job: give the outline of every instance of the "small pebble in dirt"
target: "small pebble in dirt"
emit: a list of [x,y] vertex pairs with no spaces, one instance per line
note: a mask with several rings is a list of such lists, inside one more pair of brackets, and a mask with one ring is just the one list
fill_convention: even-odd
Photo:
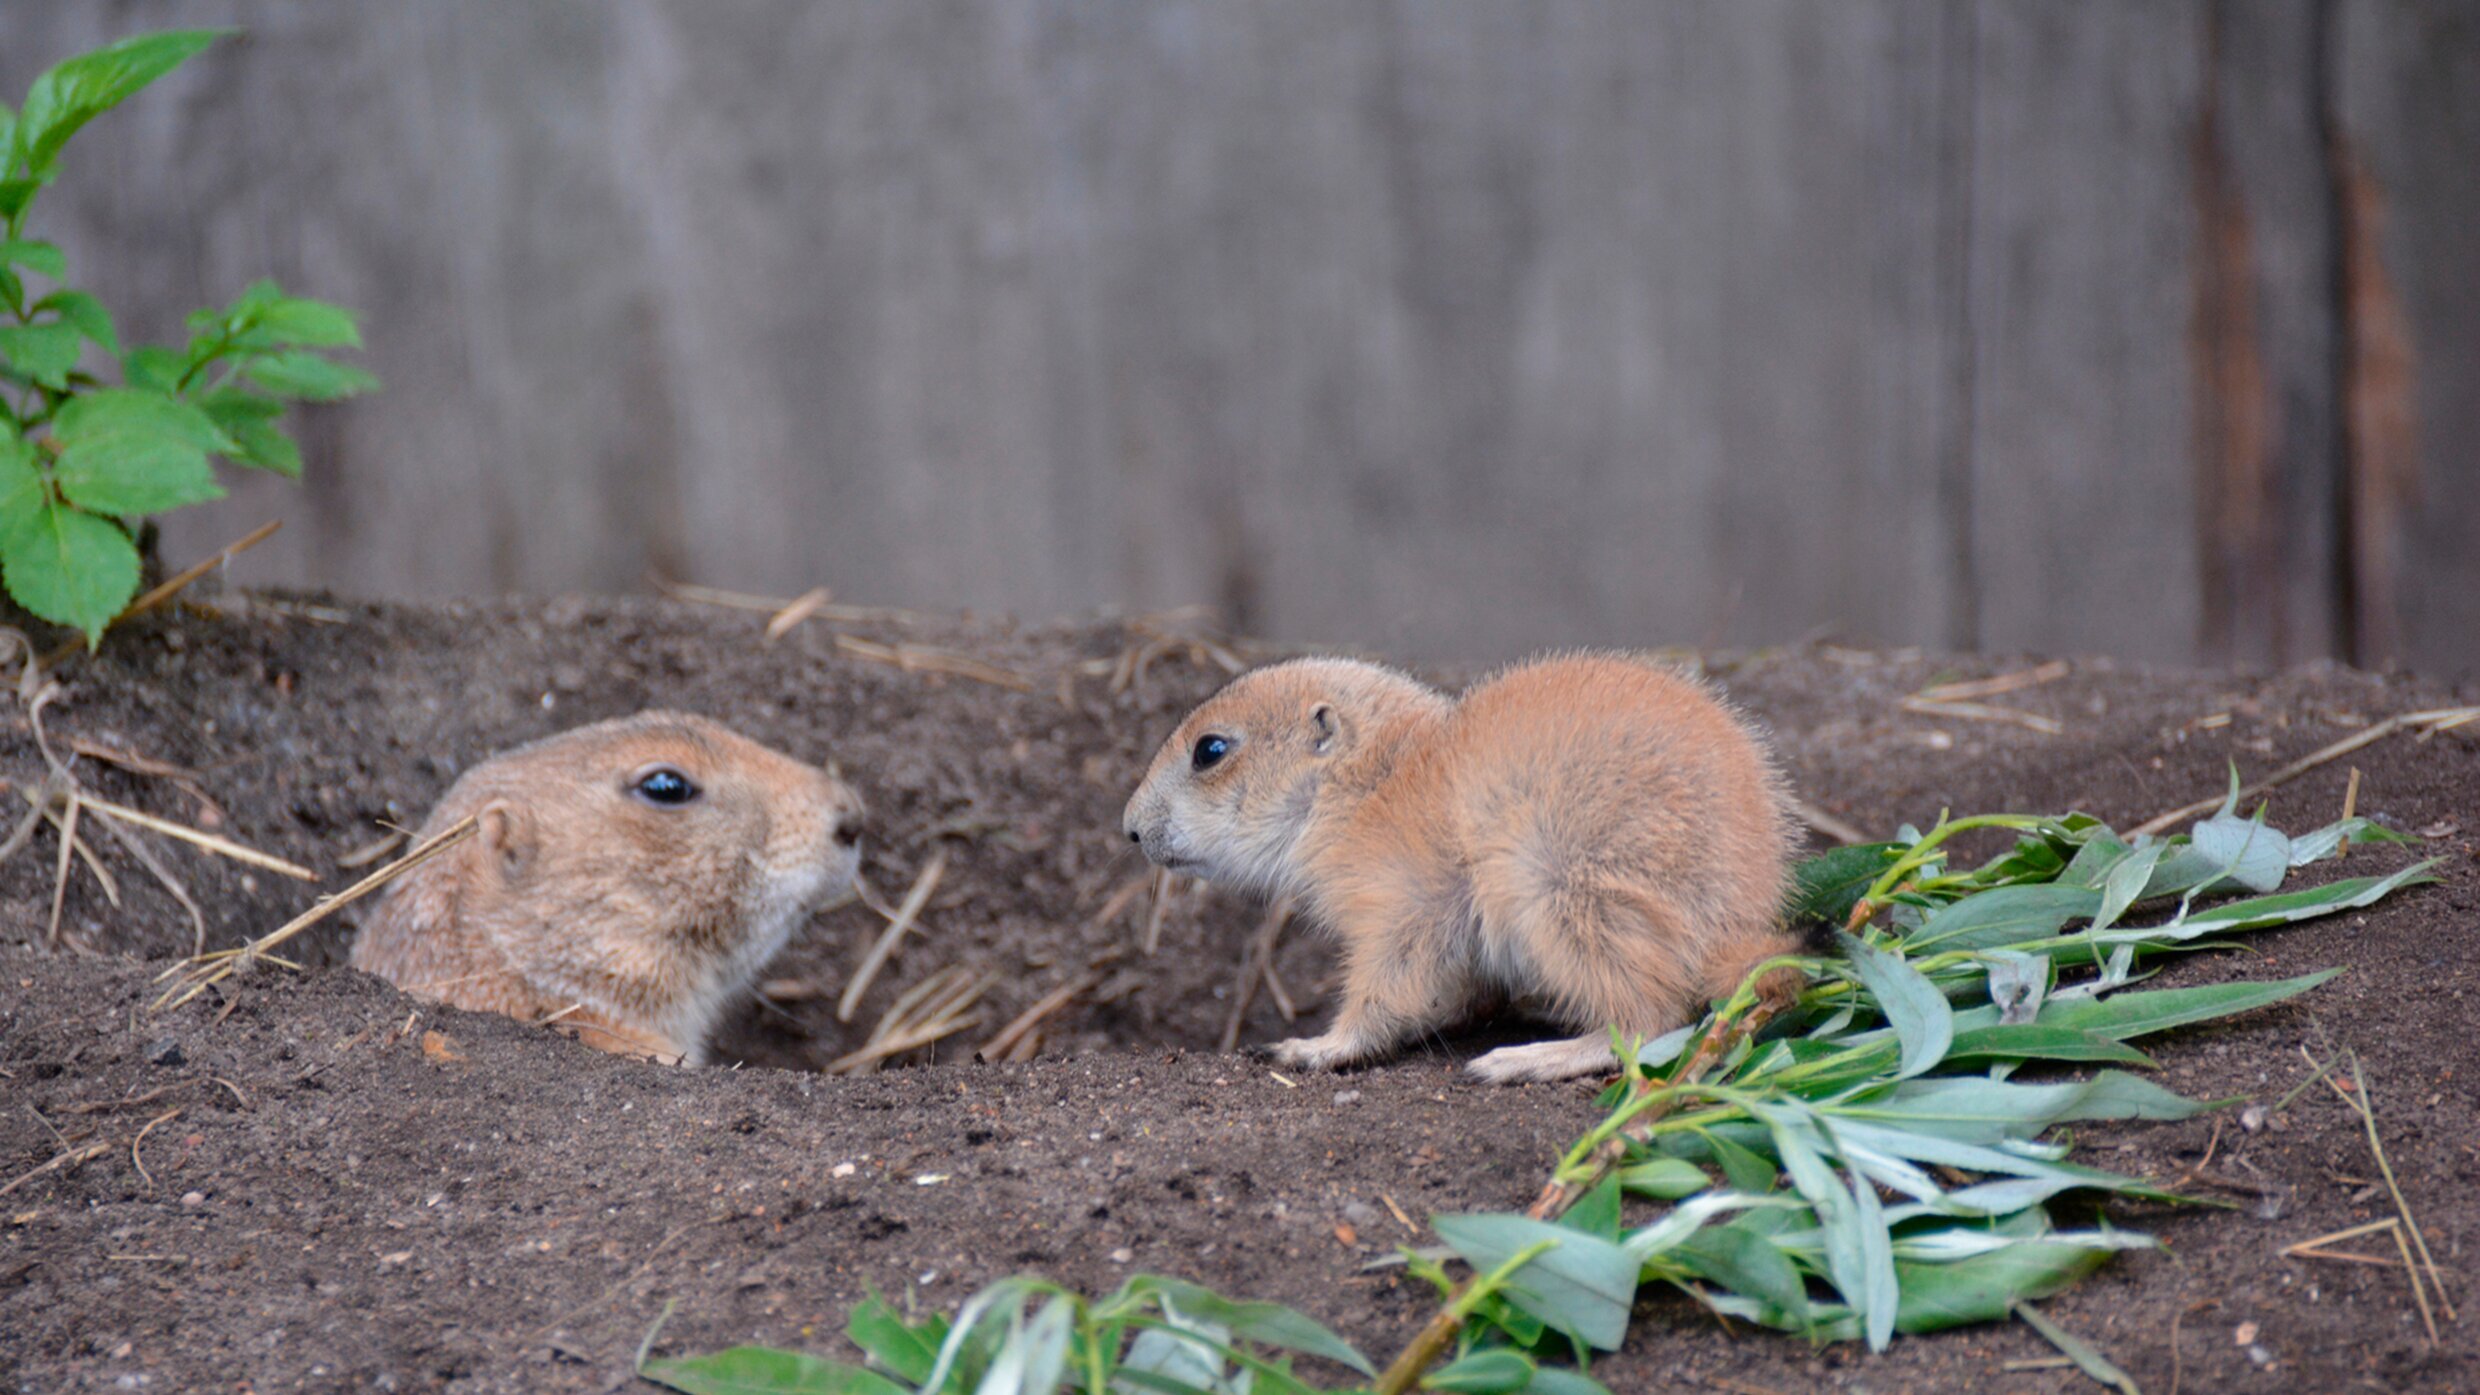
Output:
[[1362,1097],[1362,1092],[1356,1088],[1336,1091],[1332,1097],[1332,1102],[1338,1106],[1348,1105],[1359,1101]]
[[2239,1122],[2244,1130],[2251,1133],[2259,1132],[2264,1128],[2267,1118],[2267,1112],[2263,1106],[2251,1104],[2240,1111]]
[[1133,1250],[1124,1246],[1111,1251],[1107,1257],[1110,1262],[1116,1265],[1126,1265],[1133,1261]]
[[848,1162],[836,1164],[831,1170],[831,1176],[837,1178],[843,1178],[852,1176],[856,1170],[855,1164]]
[[1380,1221],[1380,1214],[1375,1208],[1356,1199],[1345,1203],[1342,1209],[1344,1217],[1356,1226],[1374,1226]]
[[167,1067],[178,1067],[186,1062],[185,1052],[174,1038],[164,1037],[150,1044],[146,1051],[146,1060],[152,1064]]
[[183,1194],[180,1200],[180,1204],[185,1207],[192,1208],[202,1205],[206,1199],[201,1191],[192,1190]]

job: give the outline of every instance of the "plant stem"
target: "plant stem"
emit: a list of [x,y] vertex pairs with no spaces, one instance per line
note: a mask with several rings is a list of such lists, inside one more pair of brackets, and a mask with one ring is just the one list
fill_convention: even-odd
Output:
[[1654,1124],[1676,1107],[1683,1094],[1743,1041],[1749,1039],[1798,1002],[1798,992],[1783,976],[1797,974],[1800,960],[1772,960],[1759,966],[1719,1013],[1687,1061],[1660,1085],[1640,1078],[1632,1086],[1632,1097],[1614,1117],[1620,1127],[1607,1131],[1591,1148],[1582,1175],[1551,1179],[1526,1214],[1534,1219],[1554,1219],[1601,1183],[1623,1161],[1630,1143],[1642,1143],[1651,1137]]
[[[1077,1297],[1074,1308],[1077,1328],[1083,1337],[1086,1350],[1089,1390],[1095,1395],[1108,1395],[1108,1364],[1104,1343],[1099,1333],[1094,1330],[1094,1316],[1091,1306],[1081,1297]],[[1114,1339],[1110,1344],[1112,1351],[1116,1351],[1117,1343]]]
[[1855,928],[1881,907],[1906,876],[1929,862],[1936,849],[1955,834],[1983,827],[2002,827],[2028,831],[2039,828],[2045,821],[2037,816],[1996,814],[1972,816],[1954,820],[1942,817],[1932,829],[1902,854],[1878,879],[1856,905],[1852,924]]
[[[1668,1079],[1658,1083],[1636,1076],[1632,1063],[1626,1068],[1631,1084],[1630,1098],[1563,1160],[1525,1215],[1534,1220],[1554,1221],[1613,1172],[1631,1144],[1649,1141],[1658,1122],[1697,1086],[1706,1072],[1800,1000],[1799,990],[1789,979],[1805,977],[1800,958],[1783,958],[1758,965],[1721,1009],[1691,1055]],[[1374,1388],[1376,1395],[1404,1395],[1455,1338],[1472,1306],[1536,1251],[1529,1248],[1488,1277],[1467,1280],[1390,1363]]]
[[1526,1264],[1559,1244],[1557,1240],[1546,1238],[1523,1248],[1486,1276],[1467,1281],[1450,1298],[1380,1376],[1373,1389],[1376,1395],[1404,1395],[1458,1334],[1472,1309]]

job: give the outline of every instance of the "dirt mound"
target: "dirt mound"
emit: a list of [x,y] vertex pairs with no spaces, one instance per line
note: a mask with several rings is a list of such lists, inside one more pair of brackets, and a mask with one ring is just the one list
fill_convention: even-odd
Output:
[[[63,933],[92,954],[41,951],[53,895],[50,833],[0,869],[0,1096],[0,1187],[66,1151],[99,1154],[21,1182],[0,1204],[0,1369],[21,1389],[615,1391],[653,1314],[676,1298],[668,1350],[751,1341],[838,1351],[844,1307],[870,1286],[945,1306],[988,1279],[1029,1267],[1093,1288],[1150,1269],[1297,1305],[1383,1352],[1426,1310],[1424,1295],[1362,1268],[1432,1211],[1518,1207],[1592,1111],[1581,1089],[1469,1087],[1452,1067],[1486,1041],[1461,1037],[1379,1070],[1290,1081],[1216,1048],[1237,1015],[1243,1043],[1285,1035],[1284,1002],[1315,1021],[1333,965],[1313,936],[1287,935],[1268,979],[1239,983],[1258,907],[1189,888],[1155,908],[1117,830],[1118,806],[1163,732],[1225,676],[1215,648],[1124,621],[1028,628],[972,618],[834,617],[762,644],[762,616],[662,602],[579,601],[413,610],[264,595],[142,624],[65,670],[73,689],[44,719],[98,793],[305,863],[328,878],[495,748],[653,704],[698,711],[810,760],[836,759],[874,806],[867,878],[892,901],[943,847],[947,865],[919,925],[843,1024],[833,1001],[884,921],[862,904],[823,913],[717,1043],[743,1070],[672,1071],[613,1060],[520,1024],[420,1007],[337,963],[352,912],[309,939],[310,975],[258,977],[165,1016],[145,1012],[158,959],[189,949],[189,916],[136,866],[115,858],[120,907],[81,869],[64,903]],[[2060,729],[1906,712],[1899,699],[1928,682],[2016,665],[1810,648],[1714,661],[1736,700],[1773,726],[1804,798],[1872,832],[1958,810],[2083,808],[2123,826],[2216,788],[2230,760],[2259,773],[2386,714],[2475,696],[2339,670],[2267,678],[2137,672],[2099,663],[1994,700]],[[2455,1389],[2480,1346],[2461,1326],[2431,1351],[2398,1270],[2280,1258],[2283,1245],[2375,1217],[2374,1169],[2356,1119],[2319,1086],[2257,1134],[2226,1117],[2087,1130],[2115,1169],[2194,1181],[2238,1210],[2109,1209],[2168,1240],[2049,1305],[2149,1388],[2171,1382],[2174,1330],[2186,1389]],[[2255,937],[2248,953],[2185,957],[2163,975],[2181,983],[2353,967],[2300,1002],[2159,1042],[2166,1084],[2187,1094],[2281,1096],[2341,1044],[2366,1058],[2391,1158],[2451,1279],[2480,1239],[2473,923],[2480,918],[2480,746],[2469,730],[2366,747],[2360,810],[2430,834],[2447,880],[2361,914]],[[1628,1348],[1595,1369],[1618,1392],[1719,1377],[1729,1389],[2072,1390],[2080,1375],[2001,1368],[2049,1352],[2020,1328],[1903,1340],[1884,1357],[1720,1329],[1684,1299],[1648,1297]],[[808,1071],[856,1047],[899,995],[952,965],[989,977],[977,1025],[891,1072],[842,1079]],[[272,927],[308,903],[309,887],[182,850],[167,851],[221,946]],[[1048,993],[1076,984],[1027,1065],[971,1065],[972,1049]],[[2280,790],[2277,821],[2317,823],[2338,810],[2347,762]],[[23,717],[0,733],[0,774],[26,784],[42,769]],[[185,767],[182,779],[112,767],[112,753]],[[2401,865],[2401,849],[2354,852],[2352,872]]]

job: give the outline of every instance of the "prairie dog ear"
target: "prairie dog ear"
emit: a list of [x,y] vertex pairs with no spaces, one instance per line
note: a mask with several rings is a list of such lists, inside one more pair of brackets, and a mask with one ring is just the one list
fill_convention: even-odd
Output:
[[504,799],[493,799],[476,814],[476,838],[485,851],[489,865],[505,880],[513,880],[523,873],[533,856],[536,835],[530,817],[522,808]]
[[1331,703],[1319,701],[1312,704],[1307,715],[1312,751],[1319,755],[1329,755],[1341,749],[1346,743],[1350,734],[1349,726],[1340,711]]

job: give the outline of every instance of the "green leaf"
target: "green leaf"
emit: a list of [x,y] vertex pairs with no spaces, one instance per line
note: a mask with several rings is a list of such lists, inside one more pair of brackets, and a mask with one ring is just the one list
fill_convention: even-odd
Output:
[[1838,940],[1863,985],[1867,987],[1901,1043],[1900,1079],[1916,1076],[1935,1066],[1945,1055],[1953,1035],[1952,1009],[1941,992],[1899,955],[1885,951],[1847,934],[1838,933]]
[[878,1374],[859,1367],[792,1352],[753,1346],[740,1346],[706,1356],[649,1360],[638,1366],[638,1376],[689,1395],[911,1395],[906,1389]]
[[1792,1217],[1808,1209],[1797,1194],[1729,1192],[1712,1192],[1683,1201],[1648,1225],[1626,1235],[1621,1247],[1641,1263],[1653,1261],[1709,1223],[1714,1223],[1734,1211],[1744,1212],[1734,1223],[1768,1235],[1778,1228],[1777,1218]]
[[1847,923],[1857,900],[1908,846],[1900,843],[1879,843],[1841,847],[1799,862],[1793,870],[1793,888],[1784,918],[1790,921],[1817,920],[1839,928]]
[[22,537],[32,547],[47,507],[53,498],[38,465],[38,454],[32,443],[17,435],[0,436],[0,554],[12,549]]
[[[1682,1158],[1658,1157],[1626,1166],[1616,1174],[1619,1186],[1627,1192],[1667,1200],[1676,1200],[1706,1189],[1711,1185],[1711,1177],[1702,1169]],[[1766,1175],[1770,1183],[1772,1169],[1768,1165]]]
[[1008,1333],[977,1390],[976,1395],[1054,1395],[1065,1369],[1074,1317],[1074,1300],[1063,1293],[1053,1297],[1027,1322],[1021,1309],[1012,1316]]
[[1608,1388],[1599,1382],[1579,1372],[1561,1368],[1540,1368],[1535,1372],[1531,1383],[1525,1388],[1524,1395],[1612,1395]]
[[228,454],[233,461],[298,479],[303,469],[299,447],[273,423],[283,410],[282,402],[240,389],[226,388],[199,395],[193,400],[238,447]]
[[2055,878],[2056,884],[2097,891],[2110,871],[2132,851],[2128,844],[2119,840],[2106,829],[2099,829],[2088,836]]
[[284,297],[258,309],[254,328],[267,342],[288,346],[313,347],[358,347],[362,344],[353,312],[313,299]]
[[1901,1298],[1895,1326],[1903,1332],[1919,1333],[1974,1323],[2002,1320],[2016,1301],[2046,1296],[2066,1288],[2102,1264],[2113,1251],[2048,1240],[2026,1240],[1952,1263],[1895,1262]]
[[1365,1374],[1375,1375],[1375,1369],[1363,1354],[1323,1324],[1287,1306],[1270,1302],[1232,1300],[1198,1285],[1175,1279],[1146,1275],[1131,1279],[1128,1291],[1157,1293],[1174,1303],[1186,1317],[1218,1324],[1239,1338],[1330,1360]]
[[1891,1235],[1876,1186],[1854,1166],[1850,1179],[1858,1218],[1857,1228],[1862,1241],[1866,1279],[1869,1285],[1869,1302],[1862,1316],[1865,1339],[1873,1351],[1883,1351],[1894,1334],[1900,1299],[1899,1280],[1893,1262]]
[[995,1281],[975,1293],[960,1307],[941,1346],[931,1372],[921,1385],[927,1390],[945,1393],[951,1382],[968,1389],[979,1385],[983,1372],[1011,1333],[1021,1328],[1024,1308],[1035,1295],[1054,1291],[1054,1286],[1033,1278],[1018,1276]]
[[2288,837],[2256,820],[2242,819],[2232,815],[2221,815],[2198,822],[2192,829],[2192,849],[2224,871],[2228,880],[2252,892],[2265,893],[2277,890],[2291,864],[2291,845]]
[[54,281],[63,280],[66,274],[66,261],[58,247],[49,242],[25,240],[0,241],[0,264],[26,267]]
[[68,388],[67,375],[76,365],[83,351],[83,338],[75,326],[58,322],[0,327],[0,358],[18,375],[57,392]]
[[2175,1200],[2170,1194],[2118,1174],[2052,1160],[2062,1150],[2035,1148],[2028,1152],[1951,1139],[1931,1133],[1878,1124],[1839,1115],[1833,1121],[1838,1146],[1885,1156],[2039,1182],[2044,1186],[2028,1189],[1996,1190],[2006,1184],[1982,1184],[1947,1193],[1947,1202],[1925,1209],[1963,1214],[1961,1208],[1985,1213],[2021,1210],[2063,1190],[2088,1189]]
[[[1180,1339],[1245,1368],[1253,1395],[1318,1395],[1289,1372],[1287,1365],[1268,1361],[1237,1345],[1225,1345],[1213,1340],[1219,1330],[1202,1323],[1160,1320],[1141,1315],[1130,1315],[1120,1321],[1146,1331],[1177,1335]],[[976,1385],[976,1395],[983,1388]]]
[[2284,1000],[2317,987],[2342,972],[2338,967],[2286,980],[2229,982],[2174,989],[2119,993],[2103,999],[2052,1000],[2043,1006],[2033,1029],[2061,1029],[2115,1041],[2240,1013]]
[[2437,862],[2436,858],[2413,864],[2383,878],[2349,878],[2313,888],[2221,904],[2187,918],[2178,928],[2181,938],[2262,928],[2368,906],[2401,886],[2437,879],[2427,873]]
[[[1518,1347],[1529,1350],[1540,1345],[1548,1329],[1539,1319],[1513,1305],[1500,1295],[1492,1294],[1485,1297],[1473,1310],[1476,1318],[1508,1334]],[[1450,1282],[1445,1291],[1451,1295],[1453,1286]]]
[[178,352],[161,346],[141,345],[123,354],[123,376],[130,387],[169,393],[176,389],[186,369],[186,359]]
[[[1231,1395],[1229,1384],[1203,1384],[1181,1379],[1157,1369],[1136,1366],[1123,1362],[1112,1374],[1111,1395],[1120,1395],[1127,1389],[1156,1392],[1160,1395]],[[1157,1331],[1140,1333],[1137,1344],[1132,1344],[1130,1359],[1134,1360],[1137,1345],[1146,1345],[1149,1339],[1158,1339],[1167,1345],[1163,1348],[1147,1346],[1149,1353],[1185,1345]]]
[[0,221],[19,218],[36,193],[42,188],[44,181],[36,178],[0,178]]
[[82,508],[99,513],[127,516],[150,514],[222,496],[206,457],[208,451],[237,451],[239,447],[199,407],[152,391],[117,389],[82,394],[63,406],[53,422],[53,433],[61,448],[54,479],[63,497]]
[[315,401],[335,400],[378,387],[377,377],[354,366],[335,363],[306,350],[263,355],[250,361],[244,372],[253,383],[277,396]]
[[1512,1213],[1433,1216],[1433,1230],[1480,1272],[1489,1272],[1535,1242],[1547,1239],[1558,1243],[1514,1272],[1502,1290],[1518,1305],[1551,1326],[1597,1349],[1614,1350],[1622,1343],[1637,1284],[1638,1263],[1617,1244]]
[[1737,1223],[1703,1228],[1673,1248],[1668,1253],[1697,1276],[1734,1292],[1763,1300],[1804,1325],[1809,1316],[1806,1286],[1797,1267],[1770,1240]]
[[69,325],[106,352],[118,356],[122,351],[111,317],[98,299],[87,292],[72,289],[56,290],[39,300],[33,308],[34,313],[50,311],[57,315],[60,323]]
[[2335,854],[2345,838],[2367,843],[2410,843],[2416,840],[2364,818],[2355,817],[2336,822],[2292,840],[2290,865],[2296,869]]
[[1520,1353],[1504,1348],[1494,1348],[1473,1353],[1431,1373],[1421,1384],[1424,1389],[1464,1393],[1468,1395],[1517,1395],[1532,1386],[1536,1373],[1535,1364]]
[[[1993,1026],[1958,1032],[1946,1060],[1955,1065],[1990,1059],[2039,1059],[2110,1062],[2150,1068],[2158,1065],[2150,1057],[2102,1033],[2041,1021],[2031,1023]],[[2144,995],[2121,995],[2107,1001],[2112,1006],[2123,998]]]
[[3,579],[9,592],[28,610],[41,618],[84,631],[92,648],[105,629],[135,595],[140,577],[139,555],[129,536],[113,522],[47,500],[27,518],[12,517],[16,524],[0,544],[5,553]]
[[2004,946],[2055,935],[2068,921],[2092,916],[2099,909],[2102,894],[2096,889],[2054,884],[2001,887],[1962,898],[1932,913],[1920,929],[1904,939],[1905,951],[1915,953],[1933,946],[1940,950],[1975,950]]
[[2110,868],[2103,880],[2100,905],[2093,915],[2091,930],[2097,933],[2110,927],[2141,898],[2152,879],[2154,870],[2161,861],[2167,845],[2159,843],[2150,843],[2134,850]]
[[926,1331],[910,1325],[882,1298],[873,1291],[848,1314],[847,1335],[854,1344],[895,1375],[916,1386],[926,1380],[936,1360],[937,1343]]
[[1606,1177],[1589,1192],[1575,1202],[1555,1223],[1565,1228],[1615,1242],[1621,1234],[1621,1183],[1617,1177]]
[[1129,1389],[1157,1392],[1161,1395],[1230,1395],[1229,1379],[1218,1370],[1202,1379],[1185,1379],[1181,1373],[1197,1374],[1219,1364],[1219,1359],[1207,1353],[1204,1349],[1157,1330],[1141,1331],[1112,1375],[1111,1395],[1121,1395]]
[[12,137],[12,148],[34,180],[48,179],[60,148],[87,122],[126,99],[230,31],[226,30],[165,31],[137,36],[65,61],[37,77],[26,95]]
[[1822,1113],[1877,1122],[1960,1141],[1990,1143],[2008,1139],[2029,1139],[2057,1123],[2089,1119],[2182,1119],[2214,1107],[2213,1103],[2188,1100],[2142,1078],[2115,1071],[2104,1071],[2086,1081],[2034,1084],[1963,1077],[1941,1077],[1907,1081],[1844,1104],[1818,1107]]
[[1738,1191],[1759,1194],[1771,1192],[1777,1184],[1780,1170],[1775,1164],[1746,1147],[1718,1133],[1706,1133],[1704,1137],[1731,1186]]
[[[1883,1218],[1865,1214],[1851,1189],[1823,1157],[1827,1145],[1815,1115],[1803,1106],[1752,1102],[1746,1108],[1770,1128],[1776,1149],[1796,1190],[1809,1201],[1816,1214],[1824,1243],[1826,1277],[1861,1321],[1864,1331],[1874,1334],[1892,1314],[1896,1298]],[[1874,1202],[1874,1189],[1862,1183]],[[1884,1319],[1876,1314],[1881,1305],[1886,1311]]]

